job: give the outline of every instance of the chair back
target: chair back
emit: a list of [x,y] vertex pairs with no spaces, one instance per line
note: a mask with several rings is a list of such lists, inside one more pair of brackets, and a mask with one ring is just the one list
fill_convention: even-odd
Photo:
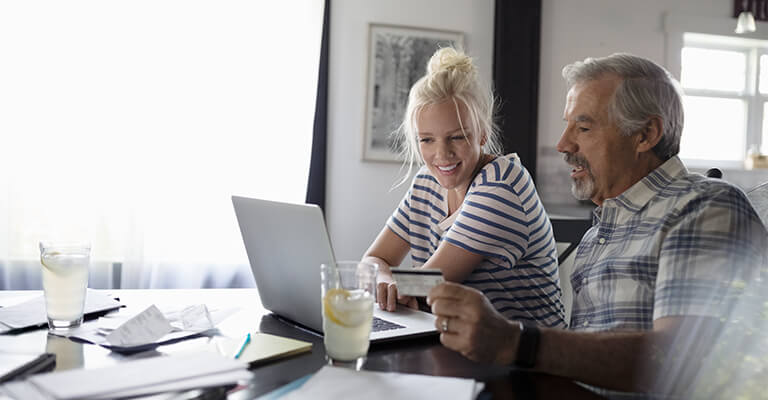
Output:
[[571,311],[572,313],[573,292],[570,277],[573,267],[572,253],[576,250],[584,234],[591,226],[591,218],[587,217],[576,218],[570,217],[557,217],[550,214],[550,221],[552,225],[554,238],[557,244],[558,254],[558,272],[562,294],[561,301],[565,308],[565,315],[566,321],[570,321]]
[[768,227],[768,182],[764,182],[766,183],[761,184],[750,190],[746,194],[748,199],[749,199],[764,225]]
[[586,218],[553,217],[549,218],[553,228],[553,234],[557,243],[567,243],[568,245],[558,256],[558,262],[561,266],[571,253],[576,249],[584,234],[591,226],[591,219]]

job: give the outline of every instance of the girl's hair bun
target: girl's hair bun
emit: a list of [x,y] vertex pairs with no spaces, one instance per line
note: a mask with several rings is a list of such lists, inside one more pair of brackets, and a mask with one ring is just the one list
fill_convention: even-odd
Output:
[[456,72],[466,74],[473,74],[475,70],[471,57],[451,47],[446,47],[438,50],[430,59],[427,68],[427,75],[434,75],[443,72]]

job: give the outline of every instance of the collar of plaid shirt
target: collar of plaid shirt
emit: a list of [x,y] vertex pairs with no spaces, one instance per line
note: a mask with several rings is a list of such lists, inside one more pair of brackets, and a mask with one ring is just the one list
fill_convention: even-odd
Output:
[[668,186],[673,180],[684,175],[688,174],[688,170],[678,157],[674,156],[615,198],[606,199],[601,207],[597,207],[593,212],[593,225],[597,224],[601,219],[602,213],[604,209],[615,206],[624,208],[633,213],[639,212],[654,197],[664,188]]

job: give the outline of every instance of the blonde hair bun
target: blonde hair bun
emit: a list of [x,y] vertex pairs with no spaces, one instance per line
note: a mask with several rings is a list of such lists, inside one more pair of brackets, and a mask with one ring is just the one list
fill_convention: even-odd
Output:
[[[449,47],[437,49],[428,61],[425,75],[416,81],[410,89],[408,101],[401,125],[395,132],[395,139],[402,152],[404,164],[408,171],[400,181],[400,184],[406,182],[415,163],[423,163],[419,146],[417,120],[419,115],[426,107],[451,100],[455,105],[457,121],[461,122],[461,107],[465,110],[469,129],[483,141],[482,150],[485,154],[501,155],[501,145],[498,127],[494,121],[495,99],[492,90],[481,81],[473,59],[462,51]],[[461,125],[462,133],[466,126]]]
[[470,75],[475,75],[476,69],[472,62],[472,58],[462,52],[450,47],[447,47],[437,50],[430,59],[427,66],[427,74],[431,76],[446,72],[450,73],[455,72]]

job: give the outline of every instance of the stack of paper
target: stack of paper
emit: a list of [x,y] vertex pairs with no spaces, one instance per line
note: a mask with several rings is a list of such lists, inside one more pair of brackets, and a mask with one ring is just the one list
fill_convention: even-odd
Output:
[[178,310],[162,312],[154,305],[135,315],[121,313],[101,318],[94,324],[86,324],[70,333],[70,337],[105,347],[117,352],[131,353],[148,350],[163,345],[215,331],[215,326],[236,311],[236,309],[217,310],[210,312],[204,304],[198,304]]
[[38,354],[22,353],[3,353],[0,353],[0,383],[17,379],[25,376],[50,370],[54,368],[56,364],[56,358],[55,354],[47,353]]
[[35,375],[24,381],[12,382],[0,387],[0,392],[15,399],[34,400],[52,399],[63,400],[75,399],[92,400],[109,399],[147,395],[157,393],[220,386],[251,379],[253,374],[247,370],[245,363],[206,352],[193,354],[158,357],[125,362],[105,368],[85,370],[81,369]]
[[[8,332],[19,329],[23,329],[35,326],[46,325],[47,321],[44,296],[41,295],[30,300],[16,305],[0,308],[0,333]],[[83,314],[87,315],[117,309],[121,307],[120,302],[101,292],[88,289],[86,296],[86,301]]]
[[326,399],[333,400],[363,397],[367,400],[416,399],[420,400],[429,399],[441,400],[452,399],[473,400],[480,392],[485,384],[471,379],[429,376],[423,375],[365,371],[356,371],[349,369],[325,366],[300,387],[281,398],[286,400],[305,399],[321,400]]

